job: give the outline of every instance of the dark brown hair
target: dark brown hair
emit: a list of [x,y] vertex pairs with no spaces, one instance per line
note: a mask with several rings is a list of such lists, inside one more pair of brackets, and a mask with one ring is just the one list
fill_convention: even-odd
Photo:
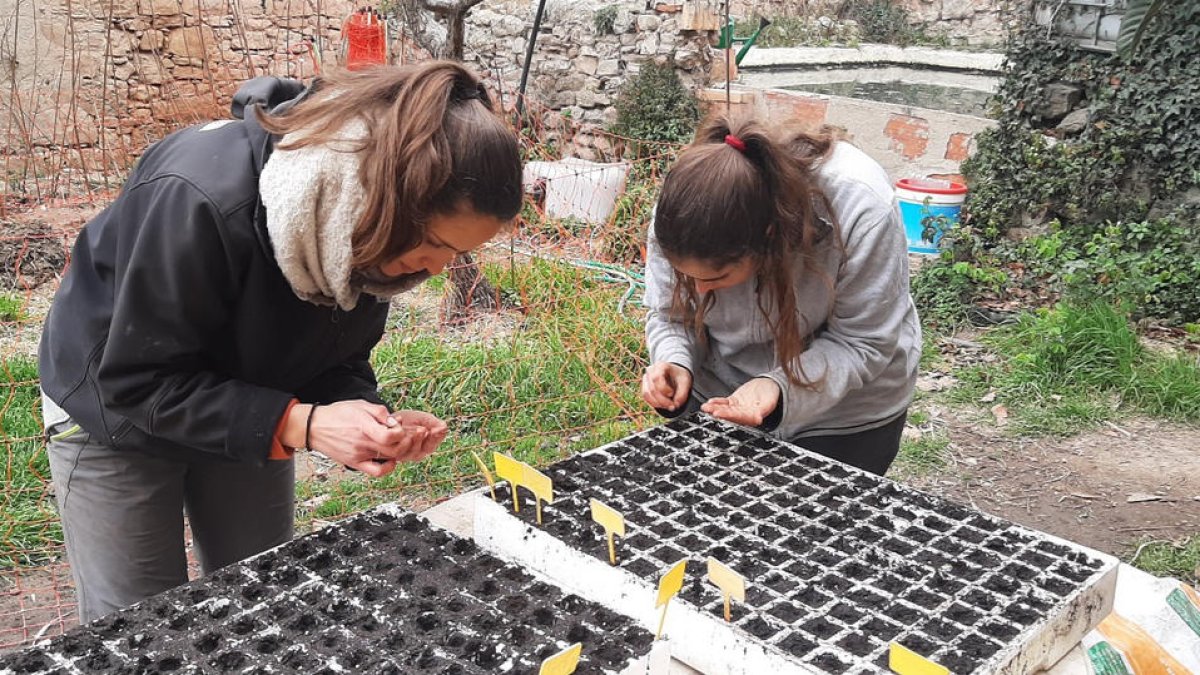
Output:
[[364,208],[352,236],[354,265],[361,270],[374,267],[423,243],[429,217],[466,208],[507,222],[520,211],[522,171],[516,134],[495,112],[491,98],[480,80],[461,65],[450,61],[433,61],[404,67],[383,66],[353,72],[339,71],[328,74],[314,93],[280,116],[259,115],[263,127],[275,134],[296,134],[277,147],[285,149],[317,145],[345,146],[346,127],[357,121],[365,126],[366,136],[348,149],[360,155],[359,179],[364,188]]
[[[800,327],[795,289],[796,275],[806,273],[816,244],[831,232],[833,211],[815,183],[812,165],[831,151],[835,136],[827,129],[816,135],[791,130],[774,138],[760,122],[749,118],[731,119],[722,113],[709,117],[666,176],[656,208],[654,227],[658,243],[669,260],[695,260],[717,269],[750,257],[757,263],[758,305],[772,332],[776,358],[790,381],[798,386],[815,387],[805,376],[798,357],[806,348],[810,327]],[[693,280],[677,271],[671,309],[702,343],[705,339],[704,318],[716,298],[712,293],[700,299]],[[818,205],[830,219],[824,222],[817,214]]]

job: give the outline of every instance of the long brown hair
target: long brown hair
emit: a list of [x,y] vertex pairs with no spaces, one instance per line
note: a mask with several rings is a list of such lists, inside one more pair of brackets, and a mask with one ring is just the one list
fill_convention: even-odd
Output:
[[354,265],[361,270],[377,266],[422,244],[430,216],[452,213],[463,207],[507,222],[519,212],[522,200],[520,156],[515,132],[496,114],[492,100],[479,78],[459,64],[447,61],[433,61],[404,67],[384,66],[357,71],[336,71],[326,76],[314,93],[280,116],[259,115],[263,127],[275,134],[296,134],[277,147],[286,149],[317,145],[345,147],[346,128],[356,122],[365,125],[366,135],[348,148],[360,156],[359,177],[364,189],[362,214],[354,229],[352,239]]
[[[715,114],[699,127],[695,138],[667,174],[656,208],[654,225],[657,242],[669,260],[696,260],[717,269],[750,257],[757,263],[757,304],[772,333],[776,358],[792,384],[812,388],[818,385],[805,377],[798,357],[806,348],[811,327],[800,327],[795,286],[797,263],[808,271],[815,246],[835,228],[828,202],[815,183],[812,166],[832,150],[835,138],[828,129],[814,135],[792,130],[774,138],[758,120]],[[716,300],[712,292],[700,299],[693,280],[677,271],[671,309],[703,344],[706,337],[703,318]],[[831,220],[823,222],[817,211],[818,203]]]

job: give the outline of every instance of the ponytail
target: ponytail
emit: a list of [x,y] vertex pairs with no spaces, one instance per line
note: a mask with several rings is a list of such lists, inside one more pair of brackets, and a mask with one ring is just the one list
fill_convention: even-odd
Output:
[[[795,134],[776,139],[755,119],[732,119],[720,113],[703,122],[691,144],[667,174],[656,208],[654,235],[667,258],[696,260],[718,269],[750,257],[758,266],[758,307],[773,334],[776,359],[792,384],[813,388],[818,384],[805,377],[798,357],[807,347],[810,326],[800,326],[795,284],[800,275],[818,272],[809,263],[818,242],[829,233],[815,213],[815,203],[827,205],[814,180],[812,164],[829,152],[833,142],[828,135]],[[703,318],[716,298],[710,294],[701,300],[691,279],[677,272],[672,305],[674,313],[703,344],[706,337]]]

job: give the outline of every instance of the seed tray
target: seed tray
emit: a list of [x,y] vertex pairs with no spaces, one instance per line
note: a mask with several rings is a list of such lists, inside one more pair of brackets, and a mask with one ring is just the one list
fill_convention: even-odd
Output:
[[[521,489],[525,507],[513,515],[507,484],[500,484],[496,503],[483,492],[476,506],[476,538],[486,548],[537,571],[571,591],[635,617],[646,627],[657,628],[659,615],[653,608],[657,580],[674,562],[690,559],[688,580],[667,622],[674,656],[707,673],[888,673],[889,644],[894,640],[956,673],[1026,673],[1054,663],[1111,610],[1117,561],[1111,557],[866,473],[758,432],[692,414],[543,469],[554,482],[555,502],[543,507],[543,526],[534,525],[533,497]],[[745,603],[734,603],[732,626],[724,622],[722,596],[703,576],[704,562],[711,555],[747,579]],[[619,565],[610,567],[603,530],[590,519],[589,498],[596,498],[625,515],[627,536],[618,542]]]
[[27,649],[0,657],[0,673],[316,673],[441,674],[537,673],[543,659],[578,641],[584,645],[578,673],[641,673],[654,636],[624,616],[555,587],[408,512],[390,505],[366,512]]

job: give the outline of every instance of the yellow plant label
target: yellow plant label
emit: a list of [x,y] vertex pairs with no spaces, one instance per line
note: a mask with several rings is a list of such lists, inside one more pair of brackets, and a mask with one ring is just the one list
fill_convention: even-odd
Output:
[[543,523],[542,514],[542,502],[553,503],[553,489],[551,479],[547,476],[525,463],[523,480],[525,485],[535,495],[537,521],[539,525]]
[[581,643],[577,643],[562,651],[545,659],[542,663],[538,675],[569,675],[575,672],[579,662],[582,649]]
[[508,456],[494,451],[493,456],[497,475],[502,479],[508,482],[512,493],[514,511],[519,512],[520,506],[518,491],[518,487],[522,485],[525,473],[524,469],[526,465]]
[[889,666],[894,672],[900,675],[949,675],[949,670],[945,667],[937,664],[896,642],[890,643]]
[[625,522],[623,516],[617,511],[597,500],[593,498],[590,501],[591,513],[593,520],[599,524],[610,534],[614,534],[625,537]]
[[592,518],[605,529],[610,561],[610,565],[617,565],[617,560],[614,539],[614,534],[625,537],[625,524],[623,516],[612,508],[593,498],[590,503]]
[[687,563],[686,559],[678,562],[660,579],[656,606],[662,608],[659,625],[655,636],[656,640],[660,639],[664,630],[667,610],[669,601],[682,589]]
[[495,480],[486,464],[475,451],[469,451],[484,478],[491,492],[491,495],[494,501],[497,499],[495,488]]
[[743,577],[732,569],[721,563],[711,556],[708,560],[708,577],[724,594],[741,602],[745,600],[745,581]]
[[543,473],[526,464],[524,468],[523,482],[525,487],[531,491],[538,499],[547,503],[553,503],[553,491],[552,480]]
[[657,599],[655,607],[661,607],[668,603],[672,597],[678,593],[682,588],[686,571],[687,560],[685,559],[677,563],[667,572],[662,577],[659,582]]

